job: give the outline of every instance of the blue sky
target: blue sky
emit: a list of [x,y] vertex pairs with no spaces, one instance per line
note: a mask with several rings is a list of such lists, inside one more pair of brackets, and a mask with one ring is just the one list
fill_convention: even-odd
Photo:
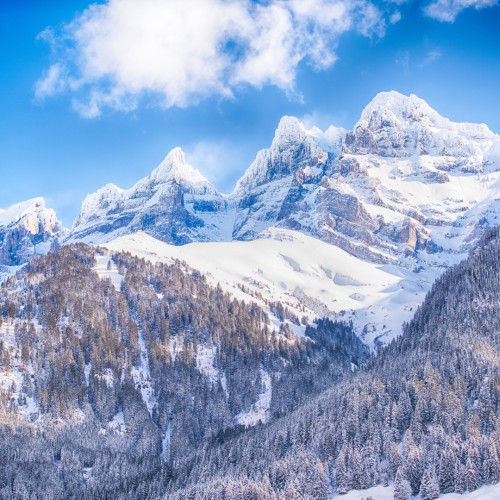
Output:
[[114,0],[93,5],[86,1],[6,0],[0,6],[0,36],[3,49],[0,58],[0,173],[0,208],[36,196],[44,196],[66,225],[70,225],[85,195],[110,182],[126,188],[150,172],[172,148],[179,145],[188,152],[188,160],[226,193],[252,161],[257,150],[269,146],[280,117],[286,114],[302,117],[307,124],[353,127],[363,108],[378,91],[391,90],[417,94],[445,116],[457,121],[484,122],[500,134],[500,9],[494,0],[449,0],[378,2],[366,0],[266,0],[259,3],[243,0]]

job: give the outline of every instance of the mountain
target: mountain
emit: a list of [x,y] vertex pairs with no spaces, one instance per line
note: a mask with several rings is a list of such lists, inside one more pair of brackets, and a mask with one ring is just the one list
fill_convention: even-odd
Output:
[[255,160],[237,184],[230,197],[237,207],[233,230],[233,239],[255,239],[262,230],[286,220],[288,229],[296,229],[293,223],[294,209],[299,199],[304,197],[303,191],[312,186],[317,187],[322,178],[331,174],[334,162],[340,152],[344,130],[331,127],[324,132],[316,128],[308,131],[298,119],[291,117],[282,117],[270,148],[259,152]]
[[224,238],[227,230],[224,224],[227,210],[227,202],[217,190],[196,170],[187,163],[184,154],[180,148],[174,148],[150,175],[136,183],[132,188],[124,190],[112,184],[107,185],[85,198],[80,212],[72,227],[70,239],[94,243],[98,243],[141,230],[161,240],[178,245],[186,244],[192,241],[207,241]]
[[307,129],[297,118],[285,117],[280,121],[270,148],[259,152],[255,160],[229,195],[222,195],[196,171],[186,164],[183,153],[178,149],[173,150],[156,170],[127,191],[109,185],[86,198],[71,233],[71,240],[102,242],[141,230],[162,241],[178,245],[193,242],[243,240],[254,240],[266,229],[277,227],[299,231],[339,247],[363,260],[382,264],[389,263],[412,269],[424,267],[442,268],[458,261],[477,240],[484,228],[497,222],[500,212],[500,137],[483,125],[456,123],[442,117],[424,101],[413,95],[408,97],[396,92],[386,92],[377,95],[368,105],[351,131],[330,127],[324,132],[317,128]]
[[[132,248],[138,255],[148,257],[153,247],[159,259],[179,256],[194,268],[209,274],[239,298],[244,287],[250,296],[283,301],[298,315],[312,320],[316,316],[353,321],[363,338],[371,345],[385,343],[401,332],[402,322],[408,321],[436,278],[448,267],[461,261],[486,229],[500,222],[500,137],[483,125],[456,123],[442,117],[420,98],[387,91],[378,95],[366,106],[352,131],[331,127],[324,131],[306,127],[295,117],[282,117],[269,149],[261,150],[229,196],[220,193],[187,164],[180,149],[173,150],[155,171],[126,192],[111,185],[86,198],[69,240],[109,244],[116,250]],[[348,260],[344,252],[358,260],[347,282],[340,269]],[[385,276],[386,288],[367,279],[374,273],[359,271],[367,266]],[[145,234],[170,245],[193,243],[195,247],[179,249],[157,246]],[[295,241],[301,249],[299,256],[288,241]],[[329,259],[336,259],[336,266],[329,265]],[[282,269],[279,278],[273,269]],[[208,241],[217,244],[203,248]]]
[[[138,254],[148,257],[148,248],[158,248],[144,234],[169,245],[219,243],[206,249],[218,254],[209,273],[234,295],[284,301],[296,315],[310,319],[319,316],[352,321],[369,345],[387,342],[398,334],[434,281],[447,267],[459,262],[487,228],[500,222],[500,137],[483,125],[455,123],[443,117],[420,98],[387,91],[379,94],[366,106],[353,130],[308,128],[295,117],[282,117],[269,149],[260,151],[231,194],[222,194],[188,163],[182,150],[175,147],[151,174],[126,190],[110,184],[87,196],[69,234],[54,230],[64,242],[113,243],[110,248],[125,249],[131,244]],[[47,251],[52,237],[49,223],[47,232],[9,232],[1,248],[3,264],[22,264],[36,251]],[[161,259],[180,254],[195,269],[207,272],[205,248],[177,250],[167,246],[158,251]],[[386,276],[386,288],[367,278],[373,273],[352,272],[347,282],[339,268],[348,260],[343,251],[357,259],[357,269],[369,268]],[[288,241],[305,242],[299,256]],[[232,266],[242,251],[250,256]],[[277,282],[273,269],[281,269],[286,265]],[[338,262],[330,267],[328,253]]]
[[0,498],[79,498],[260,499],[295,498],[325,499],[353,490],[392,492],[397,500],[432,500],[442,493],[482,490],[496,495],[500,486],[500,382],[499,349],[500,233],[498,228],[500,160],[499,138],[484,125],[456,124],[442,117],[419,98],[390,92],[376,95],[352,130],[308,128],[293,117],[282,118],[270,148],[261,152],[230,195],[220,194],[175,148],[151,174],[126,191],[111,184],[87,197],[69,235],[40,198],[1,211],[2,257],[11,269],[0,289]]
[[15,266],[23,264],[38,253],[45,253],[55,239],[65,237],[65,231],[54,210],[47,208],[43,198],[34,198],[11,206],[5,210],[0,210],[0,265]]
[[[422,266],[441,267],[451,260],[456,261],[450,254],[465,253],[480,232],[481,225],[495,224],[500,212],[498,194],[500,186],[500,138],[484,125],[456,124],[442,117],[422,100],[412,95],[407,97],[395,92],[378,94],[365,109],[353,130],[343,134],[338,130],[333,134],[340,142],[328,142],[319,134],[307,134],[297,120],[287,119],[279,127],[271,149],[259,154],[256,161],[238,184],[235,194],[239,202],[234,233],[235,238],[252,239],[261,230],[272,225],[300,231],[337,246],[365,260],[381,263],[394,263],[411,268]],[[293,163],[294,169],[286,168],[287,160]]]

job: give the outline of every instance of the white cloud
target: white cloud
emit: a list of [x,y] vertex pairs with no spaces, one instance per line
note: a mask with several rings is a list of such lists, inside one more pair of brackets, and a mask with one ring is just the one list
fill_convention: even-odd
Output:
[[36,82],[35,89],[35,100],[39,102],[43,101],[45,98],[53,96],[63,90],[65,85],[64,82],[65,78],[63,66],[57,62],[49,67],[41,78]]
[[498,0],[434,0],[425,7],[424,12],[428,16],[443,22],[453,22],[456,18],[463,10],[471,7],[478,10],[484,8],[494,6],[498,4]]
[[391,24],[395,24],[399,22],[400,21],[402,17],[401,12],[397,11],[391,15],[389,19]]
[[319,110],[314,110],[311,112],[299,117],[299,119],[304,125],[307,129],[311,129],[317,127],[324,131],[330,126],[334,124],[337,126],[338,124],[336,120],[329,114]]
[[73,107],[85,117],[96,117],[105,109],[126,110],[134,109],[145,95],[156,99],[156,103],[164,107],[192,105],[207,97],[216,95],[231,99],[235,91],[242,86],[259,87],[273,85],[289,93],[296,94],[295,84],[298,66],[304,60],[318,70],[330,67],[336,60],[336,47],[342,34],[353,30],[365,36],[383,36],[386,24],[384,14],[369,0],[268,0],[260,3],[247,0],[109,0],[102,4],[94,4],[57,34],[48,29],[40,36],[51,44],[55,62],[37,84],[37,95],[47,97],[67,89],[74,95]]

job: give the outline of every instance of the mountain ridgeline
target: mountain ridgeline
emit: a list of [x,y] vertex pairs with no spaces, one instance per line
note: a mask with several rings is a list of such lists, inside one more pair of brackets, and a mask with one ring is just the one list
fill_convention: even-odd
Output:
[[394,91],[377,95],[363,111],[359,120],[350,132],[330,126],[325,132],[317,128],[307,129],[297,118],[285,117],[280,121],[270,148],[260,151],[231,194],[223,195],[188,163],[180,148],[173,149],[153,173],[126,191],[109,184],[86,198],[69,236],[70,240],[100,243],[141,230],[160,240],[177,245],[208,241],[252,240],[269,227],[278,227],[299,231],[335,245],[360,258],[379,263],[396,263],[411,268],[420,266],[445,266],[451,253],[465,254],[478,239],[484,227],[495,224],[500,212],[498,197],[500,173],[500,137],[483,125],[455,123],[441,116],[423,101],[414,95],[407,97]]
[[[454,254],[464,256],[479,238],[484,228],[498,223],[500,208],[498,197],[500,178],[500,137],[484,125],[453,122],[441,116],[424,101],[413,95],[408,97],[396,92],[384,92],[377,95],[364,109],[359,120],[350,131],[332,126],[323,131],[315,127],[308,129],[295,117],[282,117],[270,148],[260,151],[231,194],[223,194],[189,164],[180,148],[173,149],[152,173],[127,190],[110,184],[87,196],[68,234],[49,229],[47,234],[61,242],[76,241],[101,244],[127,234],[143,231],[162,241],[180,246],[192,242],[251,240],[273,226],[298,231],[339,247],[364,260],[379,263],[393,263],[412,269],[420,266],[438,268],[455,263]],[[28,256],[10,257],[5,251],[0,257],[0,264],[24,263]],[[0,212],[0,236],[4,227],[11,227],[19,217],[6,218]],[[10,249],[18,240],[10,239]]]

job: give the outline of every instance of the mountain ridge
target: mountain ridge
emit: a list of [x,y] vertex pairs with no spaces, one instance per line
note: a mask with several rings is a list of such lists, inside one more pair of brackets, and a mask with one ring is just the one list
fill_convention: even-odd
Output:
[[[389,262],[420,250],[432,253],[445,245],[432,239],[430,226],[453,223],[452,211],[463,212],[471,207],[458,196],[467,194],[464,184],[469,176],[482,185],[484,175],[497,176],[500,169],[500,137],[492,132],[483,124],[455,123],[441,116],[424,101],[414,95],[406,96],[392,91],[377,94],[362,112],[360,118],[351,131],[331,126],[324,132],[316,127],[308,129],[296,117],[284,116],[280,121],[270,147],[258,152],[255,159],[229,194],[223,194],[187,163],[181,150],[177,147],[169,153],[184,169],[178,180],[186,183],[185,191],[172,190],[168,202],[180,204],[184,210],[175,215],[179,234],[151,230],[139,221],[120,217],[132,212],[137,186],[148,186],[156,175],[163,170],[166,159],[149,175],[121,194],[128,193],[131,200],[122,199],[122,207],[114,204],[115,191],[97,191],[91,198],[99,193],[101,206],[109,203],[111,209],[101,215],[103,222],[107,217],[122,229],[117,233],[107,230],[99,231],[96,224],[85,227],[86,221],[82,214],[75,220],[69,240],[83,239],[88,242],[110,241],[113,237],[142,230],[168,243],[181,244],[198,241],[250,240],[257,238],[261,231],[276,226],[300,231],[336,245],[361,258],[381,262]],[[433,203],[430,199],[408,199],[408,187],[405,183],[414,182],[415,191],[422,186],[427,190],[434,184],[442,184],[443,199]],[[150,198],[144,197],[146,203],[154,204],[151,200],[156,193],[153,189]],[[452,199],[461,206],[448,208]],[[481,187],[473,186],[470,196]],[[89,211],[85,203],[81,212]],[[175,175],[169,179],[176,184]],[[434,222],[431,215],[438,216]]]

